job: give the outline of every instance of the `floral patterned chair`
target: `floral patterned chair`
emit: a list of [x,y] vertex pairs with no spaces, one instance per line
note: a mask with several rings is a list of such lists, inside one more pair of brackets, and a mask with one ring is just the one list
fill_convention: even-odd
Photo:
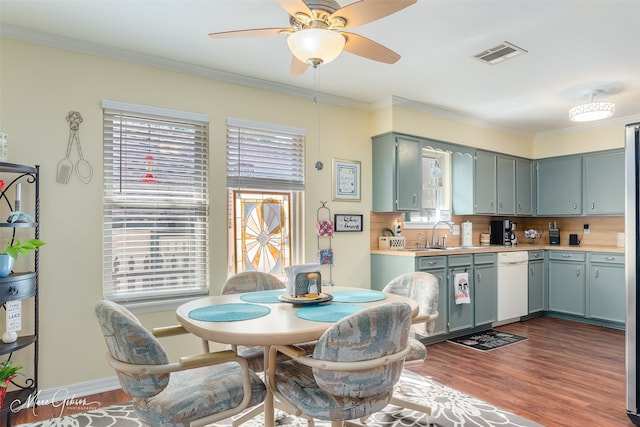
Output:
[[154,335],[165,336],[187,333],[181,326],[155,329],[153,334],[145,329],[136,317],[123,307],[111,301],[101,300],[96,304],[95,311],[108,349],[107,356],[108,362],[115,370],[124,392],[133,398],[134,411],[143,422],[151,426],[200,426],[232,416],[263,401],[266,394],[266,387],[259,377],[248,369],[246,360],[229,350],[183,357],[171,364],[163,348]]
[[[303,348],[292,346],[275,346],[271,348],[267,382],[276,397],[290,408],[286,410],[295,415],[302,414],[311,418],[332,421],[332,426],[355,425],[349,420],[364,419],[383,408],[392,400],[394,386],[399,379],[403,369],[404,359],[409,352],[408,337],[411,324],[411,308],[408,304],[395,302],[364,309],[340,320],[325,332],[316,344],[311,358]],[[281,362],[276,359],[277,351],[287,354],[292,360]]]
[[228,278],[224,284],[221,293],[222,295],[257,291],[281,289],[285,289],[285,284],[280,281],[277,277],[267,273],[251,271],[253,272],[244,272],[238,273]]
[[[404,296],[410,298],[418,303],[419,311],[417,316],[412,319],[412,332],[418,337],[430,336],[433,332],[435,327],[435,322],[438,316],[438,310],[439,284],[438,280],[433,274],[425,272],[411,272],[398,276],[392,280],[384,287],[383,292]],[[410,337],[409,342],[412,350],[405,360],[405,366],[421,365],[426,360],[427,354],[426,346],[417,339]],[[392,401],[394,405],[419,411],[431,415],[430,407],[394,397]]]

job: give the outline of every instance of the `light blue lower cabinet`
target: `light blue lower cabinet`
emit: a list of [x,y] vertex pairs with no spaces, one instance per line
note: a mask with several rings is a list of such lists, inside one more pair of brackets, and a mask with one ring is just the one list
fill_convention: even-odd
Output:
[[586,273],[585,252],[561,251],[550,251],[548,264],[549,286],[549,311],[571,315],[580,316],[584,317],[586,314]]
[[588,289],[589,293],[588,318],[611,322],[624,323],[626,320],[626,296],[624,262],[624,255],[616,253],[591,253],[589,259],[589,266]]
[[545,269],[544,250],[529,251],[528,278],[528,313],[531,314],[541,312],[545,310]]
[[438,309],[438,317],[435,322],[434,330],[431,336],[433,337],[443,335],[447,333],[447,272],[446,268],[447,264],[447,256],[434,256],[432,257],[424,257],[416,258],[416,271],[423,271],[434,275],[437,279],[439,284]]
[[[448,302],[448,331],[452,332],[474,327],[474,301],[475,293],[472,255],[450,255],[448,258],[448,282],[447,286]],[[456,303],[455,290],[458,285],[464,285],[455,281],[461,277],[457,275],[465,275],[470,295],[470,302],[460,304]]]
[[475,289],[474,298],[475,326],[494,323],[497,319],[497,278],[496,253],[474,254]]

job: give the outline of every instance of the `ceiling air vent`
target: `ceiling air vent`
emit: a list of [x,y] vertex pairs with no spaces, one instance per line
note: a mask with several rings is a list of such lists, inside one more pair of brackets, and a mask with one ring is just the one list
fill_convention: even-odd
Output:
[[501,44],[495,47],[486,50],[474,56],[474,58],[486,63],[493,65],[504,61],[511,58],[518,56],[522,54],[527,53],[527,51],[512,44],[505,41]]

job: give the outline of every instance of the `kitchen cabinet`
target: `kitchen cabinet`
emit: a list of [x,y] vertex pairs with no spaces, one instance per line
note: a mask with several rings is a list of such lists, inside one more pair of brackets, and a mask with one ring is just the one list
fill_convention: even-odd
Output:
[[[39,252],[37,249],[31,259],[17,261],[13,272],[8,276],[0,279],[0,315],[5,318],[9,303],[19,303],[20,318],[23,329],[19,331],[17,339],[9,343],[0,342],[0,362],[10,359],[15,361],[17,359],[23,367],[22,374],[14,379],[15,387],[7,393],[4,404],[0,409],[0,416],[7,415],[11,409],[10,405],[15,399],[23,402],[37,394],[38,385],[39,309],[38,289],[39,283]],[[39,238],[40,203],[39,198],[39,165],[34,167],[0,162],[0,174],[7,186],[0,191],[1,198],[6,202],[3,215],[8,215],[9,211],[19,210],[32,216],[34,221],[16,222],[0,222],[0,231],[3,235],[1,239],[26,241],[32,238]],[[18,184],[20,184],[21,208],[18,208],[10,202],[18,190]],[[27,268],[26,272],[15,272],[17,268]],[[28,258],[31,256],[24,255],[20,258]]]
[[518,158],[515,161],[515,174],[516,198],[515,215],[533,215],[533,161],[528,159]]
[[470,215],[475,214],[474,203],[475,205],[474,195],[475,191],[474,187],[475,165],[475,150],[471,149],[469,150],[459,149],[452,153],[452,204],[453,214],[458,215]]
[[583,161],[581,155],[575,155],[541,159],[536,161],[536,187],[537,215],[545,216],[552,215],[583,215]]
[[420,175],[420,139],[388,133],[372,138],[372,167],[374,172],[372,176],[372,208],[374,212],[388,212],[406,210],[410,211],[419,209],[421,188]]
[[497,278],[496,253],[474,254],[475,290],[473,301],[474,303],[474,324],[477,326],[491,323],[497,321]]
[[548,303],[549,311],[585,317],[586,313],[586,276],[585,271],[586,263],[585,252],[573,251],[554,251],[549,251],[548,269],[549,283],[549,299]]
[[371,287],[372,289],[381,291],[391,280],[403,274],[410,272],[415,271],[416,267],[416,258],[411,256],[402,256],[378,254],[371,254],[371,268]]
[[529,252],[529,261],[528,265],[529,269],[528,284],[528,314],[544,311],[545,307],[545,285],[544,250],[534,250]]
[[588,215],[624,215],[624,150],[621,149],[584,155],[585,175],[585,213]]
[[498,155],[496,159],[497,171],[497,175],[496,179],[497,183],[497,203],[496,212],[500,215],[512,215],[516,213],[515,204],[516,206],[515,182],[516,178],[515,173],[515,158]]
[[447,331],[447,283],[446,276],[447,256],[431,256],[429,257],[422,257],[416,258],[416,271],[422,271],[432,274],[437,278],[439,286],[438,304],[437,305],[439,315],[435,322],[434,330],[431,336],[444,335]]
[[474,190],[475,206],[475,214],[496,214],[497,186],[496,154],[478,150],[476,153],[476,161]]
[[[463,255],[448,255],[448,275],[447,279],[448,283],[447,287],[448,301],[448,314],[447,318],[448,322],[448,332],[452,332],[464,329],[472,328],[474,325],[474,299],[475,293],[473,267],[473,259],[471,254]],[[456,304],[454,287],[456,275],[460,273],[467,273],[468,277],[467,281],[471,298],[471,303],[465,304]]]
[[624,265],[624,255],[617,253],[591,253],[589,256],[589,276],[588,280],[589,298],[589,310],[588,317],[610,322],[625,323],[626,319],[626,295]]

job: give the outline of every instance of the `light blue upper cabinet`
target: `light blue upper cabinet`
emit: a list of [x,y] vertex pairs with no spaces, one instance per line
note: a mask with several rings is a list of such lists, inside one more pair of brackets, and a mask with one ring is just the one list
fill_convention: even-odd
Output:
[[475,213],[474,206],[474,177],[475,149],[465,150],[458,148],[452,154],[451,160],[452,164],[452,205],[454,215],[471,215]]
[[372,198],[372,208],[374,212],[389,212],[405,210],[417,210],[420,206],[421,176],[420,171],[420,140],[388,133],[381,135],[372,138],[372,187],[373,191]]
[[583,211],[583,161],[581,155],[576,155],[541,159],[536,161],[536,176],[537,184],[536,188],[537,210],[537,215],[582,215]]
[[480,214],[496,214],[497,210],[497,188],[496,183],[497,177],[496,154],[478,150],[476,154],[475,189],[475,213]]
[[497,156],[497,207],[496,212],[500,215],[511,215],[515,214],[516,201],[515,186],[516,177],[515,176],[515,158],[503,156]]
[[585,163],[585,213],[588,215],[624,215],[624,150],[614,150],[616,151],[601,152],[584,155]]
[[532,188],[533,182],[533,161],[528,159],[523,159],[519,158],[515,160],[516,174],[515,184],[516,186],[516,215],[533,215],[533,205],[532,196],[533,192]]

